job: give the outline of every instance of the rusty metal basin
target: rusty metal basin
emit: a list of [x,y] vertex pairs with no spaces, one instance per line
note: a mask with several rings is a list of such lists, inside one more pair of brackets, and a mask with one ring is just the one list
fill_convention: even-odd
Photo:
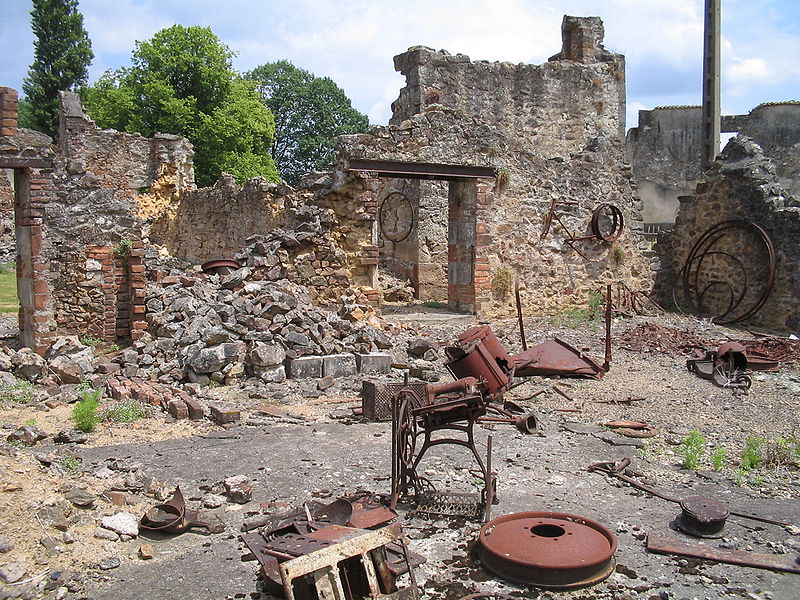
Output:
[[614,556],[617,546],[616,536],[608,529],[595,521],[574,515],[550,512],[522,512],[499,517],[485,524],[479,533],[479,558],[486,568],[502,578],[514,582],[549,589],[569,589],[593,585],[607,578],[614,569]]

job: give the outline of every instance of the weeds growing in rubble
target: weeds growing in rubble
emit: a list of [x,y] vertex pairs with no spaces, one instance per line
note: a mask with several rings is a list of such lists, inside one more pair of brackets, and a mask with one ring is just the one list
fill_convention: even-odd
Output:
[[741,455],[741,469],[746,471],[757,468],[761,465],[762,461],[761,451],[765,440],[761,437],[748,437],[744,448]]
[[76,457],[71,455],[67,455],[58,460],[58,464],[67,474],[73,475],[77,473],[80,469],[80,460]]
[[0,386],[0,401],[5,402],[15,402],[21,404],[27,404],[33,400],[34,391],[34,387],[32,383],[24,380],[18,380],[12,384],[5,384]]
[[706,440],[697,429],[693,429],[689,433],[681,442],[677,450],[679,454],[683,455],[684,459],[682,463],[682,468],[693,470],[698,469],[700,465],[700,459],[706,447]]
[[147,416],[147,412],[142,404],[134,400],[127,400],[111,407],[102,413],[102,420],[107,421],[111,421],[117,423],[131,423]]
[[97,412],[101,393],[99,390],[85,390],[82,395],[82,398],[74,407],[71,414],[71,419],[75,424],[77,429],[88,433],[94,430],[101,420]]
[[84,335],[79,338],[79,342],[85,346],[91,346],[96,347],[102,344],[103,342],[101,339],[90,335]]
[[712,454],[711,458],[713,470],[716,471],[721,471],[724,466],[726,462],[727,456],[727,452],[726,448],[722,447],[717,447]]

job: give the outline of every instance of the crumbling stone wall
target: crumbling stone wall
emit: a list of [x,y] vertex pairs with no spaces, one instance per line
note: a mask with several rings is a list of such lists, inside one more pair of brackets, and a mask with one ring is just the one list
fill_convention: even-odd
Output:
[[[756,224],[764,229],[774,243],[777,266],[774,288],[764,307],[744,323],[775,329],[797,331],[800,326],[800,305],[797,300],[800,295],[800,203],[781,186],[775,165],[754,141],[741,135],[731,139],[715,163],[707,172],[693,194],[682,199],[674,228],[670,231],[662,233],[657,246],[662,262],[658,275],[657,288],[663,302],[670,304],[675,290],[679,304],[684,304],[680,273],[691,250],[701,235],[714,225],[731,220],[740,220]],[[753,237],[736,234],[713,248],[716,253],[707,257],[700,280],[701,289],[714,280],[728,282],[731,286],[717,284],[709,288],[702,301],[707,314],[718,315],[726,311],[732,297],[736,299],[745,288],[741,309],[730,314],[736,316],[753,303],[761,293],[767,273],[767,253]]]
[[[643,204],[644,223],[663,224],[674,222],[681,196],[693,194],[696,183],[703,177],[703,150],[702,111],[700,106],[679,106],[675,107],[658,107],[652,110],[640,111],[638,126],[630,129],[627,135],[626,150]],[[745,115],[722,116],[721,128],[723,133],[741,133],[756,142],[773,161],[780,183],[789,193],[797,195],[800,189],[800,103],[796,102],[763,103]]]
[[[449,206],[449,239],[461,239],[456,248],[451,240],[448,262],[439,268],[448,273],[451,305],[463,304],[454,297],[454,282],[470,278],[476,300],[471,308],[487,315],[512,313],[514,295],[496,277],[498,273],[509,273],[524,284],[523,303],[529,311],[553,312],[574,306],[585,306],[590,294],[607,282],[623,282],[634,289],[647,290],[651,284],[650,266],[641,249],[639,207],[622,154],[621,133],[624,128],[624,58],[603,49],[601,20],[565,17],[563,51],[541,66],[469,60],[467,56],[417,46],[395,58],[395,67],[406,76],[407,83],[394,105],[390,126],[374,128],[369,133],[342,138],[343,157],[493,167],[504,176],[478,183],[475,192],[480,198],[473,208],[455,210],[460,193],[450,184],[449,198],[437,199],[433,206]],[[568,200],[576,204],[557,208],[569,230],[578,235],[586,235],[592,210],[602,202],[618,205],[627,220],[625,234],[613,245],[589,242],[577,243],[587,260],[564,243],[565,233],[554,228],[540,240],[552,200]],[[419,195],[416,246],[441,244],[443,211],[421,210],[430,206],[428,196]],[[427,228],[422,215],[437,226]],[[424,287],[418,296],[427,299]],[[425,235],[437,236],[429,242]]]

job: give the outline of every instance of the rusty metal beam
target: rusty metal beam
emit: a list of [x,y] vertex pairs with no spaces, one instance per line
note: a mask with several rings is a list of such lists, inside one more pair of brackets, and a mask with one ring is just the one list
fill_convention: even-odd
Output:
[[482,179],[496,179],[496,173],[495,168],[463,165],[453,165],[434,163],[425,163],[364,159],[348,159],[347,164],[347,170],[359,172],[375,172],[380,177],[441,180]]
[[650,533],[647,538],[646,549],[650,552],[666,554],[674,554],[711,560],[726,563],[786,572],[800,573],[800,564],[792,554],[787,555],[767,554],[735,550],[727,550],[701,544],[691,543],[660,534]]
[[0,156],[0,168],[7,168],[11,169],[16,168],[53,168],[53,162],[51,159],[16,157],[4,157]]

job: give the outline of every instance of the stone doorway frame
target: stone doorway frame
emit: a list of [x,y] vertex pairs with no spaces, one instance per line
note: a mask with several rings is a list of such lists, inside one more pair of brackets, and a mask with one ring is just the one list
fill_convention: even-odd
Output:
[[[489,252],[494,237],[489,233],[489,215],[494,198],[496,171],[493,167],[398,161],[392,160],[348,159],[346,170],[365,174],[369,178],[375,180],[388,178],[448,181],[448,306],[455,311],[479,314],[482,304],[490,299],[491,286]],[[373,229],[373,243],[377,242],[378,232],[376,223]],[[378,185],[367,185],[367,189],[377,189]]]

